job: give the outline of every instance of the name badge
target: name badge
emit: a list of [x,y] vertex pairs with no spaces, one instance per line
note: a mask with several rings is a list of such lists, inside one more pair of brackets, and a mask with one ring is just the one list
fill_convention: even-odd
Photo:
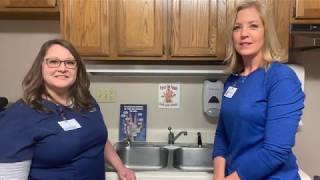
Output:
[[224,96],[228,98],[232,98],[235,93],[237,90],[237,88],[232,86],[229,86],[227,90],[224,95]]
[[98,110],[96,109],[98,108],[94,107],[90,109],[89,112],[94,112]]
[[58,123],[64,131],[74,130],[77,129],[81,128],[81,126],[77,121],[77,120],[73,118],[73,119],[66,120],[60,121]]

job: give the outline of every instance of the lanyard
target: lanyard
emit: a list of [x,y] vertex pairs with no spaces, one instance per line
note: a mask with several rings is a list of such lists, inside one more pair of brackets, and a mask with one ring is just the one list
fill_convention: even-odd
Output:
[[58,112],[59,116],[63,119],[61,120],[65,120],[64,121],[68,119],[65,117],[64,108],[60,105],[58,105]]

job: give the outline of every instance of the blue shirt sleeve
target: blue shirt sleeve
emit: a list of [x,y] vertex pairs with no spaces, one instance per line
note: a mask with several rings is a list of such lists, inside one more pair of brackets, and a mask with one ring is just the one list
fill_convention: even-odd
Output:
[[29,108],[23,103],[22,104],[21,100],[4,111],[0,116],[0,163],[4,163],[17,162],[27,160],[31,160],[34,148],[34,140],[36,139],[35,135],[37,131],[35,127],[36,117],[32,111],[28,110]]
[[226,154],[227,146],[227,138],[225,137],[226,133],[225,134],[224,126],[221,119],[218,122],[217,128],[215,133],[215,137],[213,147],[213,152],[212,157],[214,158],[218,156],[221,156],[225,158]]
[[295,136],[302,113],[302,109],[304,108],[304,94],[301,88],[301,84],[293,71],[288,70],[280,73],[278,72],[268,73],[269,79],[267,82],[267,114],[265,128],[264,142],[259,150],[242,157],[239,165],[236,170],[241,179],[262,179],[270,174],[279,167],[287,160],[289,155],[291,152],[295,142]]
[[[218,156],[226,157],[227,148],[229,143],[227,138],[226,135],[225,129],[221,114],[221,110],[217,126],[215,133],[214,141],[213,145],[213,149],[212,158],[214,158]],[[224,85],[224,89],[223,94],[225,93],[226,89],[227,86],[228,88],[228,82],[230,81],[231,77],[230,75]],[[223,104],[223,101],[222,102]],[[222,105],[221,106],[222,108]]]

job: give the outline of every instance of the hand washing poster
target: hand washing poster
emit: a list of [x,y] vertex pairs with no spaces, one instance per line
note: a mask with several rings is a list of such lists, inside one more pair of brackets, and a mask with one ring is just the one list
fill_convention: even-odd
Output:
[[161,108],[179,108],[180,106],[180,84],[159,84],[159,100],[158,107]]
[[147,105],[143,104],[120,104],[120,111],[119,132],[119,141],[123,141],[125,140],[129,137],[131,137],[131,140],[136,141],[146,141],[147,113]]

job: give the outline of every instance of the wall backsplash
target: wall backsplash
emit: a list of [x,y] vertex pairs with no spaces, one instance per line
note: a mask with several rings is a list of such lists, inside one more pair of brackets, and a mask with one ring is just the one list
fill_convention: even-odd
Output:
[[[114,122],[118,122],[119,116],[119,104],[148,104],[148,122],[152,127],[165,128],[171,125],[172,127],[197,128],[211,128],[209,126],[215,123],[215,119],[208,119],[202,111],[202,80],[193,80],[180,78],[152,78],[145,77],[147,78],[114,77],[112,78],[108,78],[103,81],[98,82],[92,81],[91,86],[91,91],[94,95],[98,88],[110,89],[111,88],[115,90],[117,95],[115,103],[100,103],[102,109],[107,109],[104,112],[104,116],[110,124],[109,127],[116,127]],[[180,108],[176,109],[166,109],[158,108],[158,83],[180,83],[181,91],[181,101]]]
[[[93,95],[100,89],[109,89],[111,88],[116,91],[116,100],[112,103],[99,103],[103,110],[103,114],[109,129],[118,129],[120,104],[147,104],[147,131],[150,129],[162,130],[167,136],[168,132],[168,126],[172,127],[174,131],[181,129],[195,131],[199,130],[213,132],[216,124],[216,119],[207,117],[203,112],[202,107],[202,79],[198,77],[193,78],[191,77],[152,77],[154,78],[146,77],[137,78],[135,77],[108,77],[104,78],[100,78],[98,83],[96,79],[92,79],[91,91]],[[158,108],[158,83],[180,83],[181,92],[181,101],[180,108],[176,109],[166,109]],[[149,132],[146,136],[153,134]]]

